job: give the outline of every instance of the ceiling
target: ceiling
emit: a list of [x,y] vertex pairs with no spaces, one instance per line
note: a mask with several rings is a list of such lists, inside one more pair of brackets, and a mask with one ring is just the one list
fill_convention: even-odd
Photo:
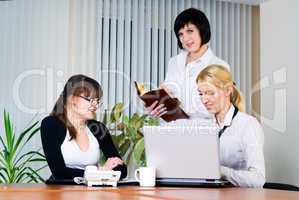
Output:
[[217,0],[220,1],[224,1],[238,3],[245,4],[254,5],[258,5],[268,0]]

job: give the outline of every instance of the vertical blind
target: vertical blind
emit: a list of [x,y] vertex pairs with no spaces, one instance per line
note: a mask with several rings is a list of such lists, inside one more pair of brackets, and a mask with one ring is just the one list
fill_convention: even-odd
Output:
[[[0,135],[5,138],[5,133],[3,123],[3,110],[5,109],[10,115],[14,133],[18,136],[26,128],[35,121],[41,121],[41,115],[48,115],[52,108],[56,100],[57,96],[61,91],[58,86],[64,84],[64,75],[68,78],[66,67],[68,62],[68,44],[69,8],[68,1],[54,0],[27,0],[25,1],[0,1],[0,23],[1,27],[0,36],[0,88],[1,92],[0,105]],[[36,134],[22,150],[23,153],[41,148],[40,134]],[[48,172],[42,177],[46,178],[50,176]],[[37,162],[31,166],[41,166]],[[4,148],[0,145],[1,150]]]
[[[0,1],[0,21],[1,27],[0,38],[0,83],[3,96],[0,100],[1,114],[5,108],[11,115],[17,133],[28,124],[35,114],[47,115],[51,110],[66,80],[75,73],[82,73],[99,79],[104,89],[105,107],[109,109],[117,102],[125,102],[127,106],[127,111],[132,113],[143,108],[138,103],[132,81],[136,80],[147,84],[148,88],[156,88],[164,79],[169,58],[179,52],[176,39],[172,29],[174,20],[177,14],[186,8],[191,7],[199,8],[205,12],[210,20],[212,32],[211,47],[217,55],[229,63],[236,82],[246,96],[248,112],[251,107],[250,97],[251,90],[251,6],[212,0],[78,0],[50,0],[44,1],[32,0],[24,1]],[[40,138],[34,138],[33,146],[40,146]],[[24,76],[21,83],[17,81]],[[39,120],[40,116],[33,119]],[[1,133],[4,127],[0,127]]]
[[210,21],[212,34],[211,38],[210,45],[215,54],[229,63],[231,67],[231,71],[236,82],[243,94],[246,100],[246,110],[250,112],[251,104],[251,6],[242,4],[211,0],[102,0],[98,0],[97,11],[97,50],[96,54],[100,83],[102,84],[104,92],[104,107],[111,108],[116,102],[124,102],[127,107],[127,112],[140,111],[143,107],[136,96],[133,81],[136,80],[145,84],[148,89],[158,87],[160,83],[164,80],[167,70],[168,60],[173,56],[179,53],[177,42],[173,29],[173,24],[176,16],[183,10],[190,7],[198,8],[205,12]]

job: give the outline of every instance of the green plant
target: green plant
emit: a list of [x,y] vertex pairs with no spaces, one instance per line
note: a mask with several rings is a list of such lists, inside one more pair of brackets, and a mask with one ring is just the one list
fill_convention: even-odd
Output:
[[4,183],[39,182],[41,181],[44,182],[44,180],[39,174],[40,171],[48,165],[43,166],[36,169],[31,167],[31,164],[39,162],[45,162],[45,157],[37,150],[27,152],[23,153],[22,151],[25,146],[40,129],[37,122],[30,125],[25,129],[17,136],[14,130],[13,124],[10,119],[9,113],[4,110],[4,124],[5,134],[6,138],[4,140],[4,136],[0,135],[0,142],[1,146],[0,153],[0,183]]
[[118,149],[120,154],[127,164],[132,159],[137,166],[145,166],[145,156],[144,139],[142,134],[141,129],[144,125],[157,125],[159,122],[159,120],[155,118],[152,118],[146,114],[141,115],[135,112],[131,117],[123,113],[124,107],[124,103],[117,103],[113,108],[110,114],[110,117],[108,117],[108,113],[105,113],[103,121],[109,129],[111,133],[112,137],[114,143]]

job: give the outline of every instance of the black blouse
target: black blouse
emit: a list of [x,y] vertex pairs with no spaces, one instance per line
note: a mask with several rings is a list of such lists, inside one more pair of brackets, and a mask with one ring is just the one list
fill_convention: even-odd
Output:
[[[62,154],[61,150],[61,146],[66,136],[67,129],[63,123],[56,117],[52,116],[48,116],[42,120],[41,127],[41,139],[44,152],[47,162],[52,173],[51,179],[59,180],[60,179],[72,179],[75,177],[83,177],[85,170],[66,167]],[[101,149],[104,154],[105,158],[116,157],[120,157],[120,156],[112,141],[109,131],[104,124],[98,121],[94,120],[89,120],[87,125],[90,130],[94,135],[98,142]],[[117,171],[121,171],[121,178],[127,177],[127,168],[125,164],[116,166],[113,170]]]

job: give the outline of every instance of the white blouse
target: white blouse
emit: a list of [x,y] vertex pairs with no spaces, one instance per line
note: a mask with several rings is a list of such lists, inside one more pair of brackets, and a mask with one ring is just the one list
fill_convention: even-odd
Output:
[[97,140],[90,130],[86,127],[88,135],[89,142],[89,146],[87,150],[86,151],[82,151],[74,139],[70,140],[69,141],[70,137],[69,131],[67,131],[65,139],[62,145],[61,146],[61,150],[64,161],[67,167],[72,168],[82,169],[84,170],[86,166],[91,165],[97,165],[98,162],[100,158],[100,153],[99,144]]
[[220,138],[220,153],[221,173],[224,178],[228,180],[233,184],[237,186],[254,187],[262,187],[265,182],[265,167],[263,149],[264,137],[262,128],[259,122],[253,117],[245,113],[239,111],[232,121],[232,118],[235,108],[236,107],[232,106],[228,112],[225,117],[224,122],[219,128],[219,130],[223,128],[224,125],[229,126],[224,132]]
[[202,103],[199,95],[197,89],[196,79],[201,70],[211,64],[221,64],[229,69],[229,65],[224,61],[215,56],[211,49],[209,47],[206,52],[202,56],[196,60],[186,65],[186,61],[188,52],[184,51],[177,55],[171,58],[168,65],[168,69],[165,80],[163,84],[172,94],[175,97],[181,102],[181,106],[191,118],[214,118],[206,109]]

